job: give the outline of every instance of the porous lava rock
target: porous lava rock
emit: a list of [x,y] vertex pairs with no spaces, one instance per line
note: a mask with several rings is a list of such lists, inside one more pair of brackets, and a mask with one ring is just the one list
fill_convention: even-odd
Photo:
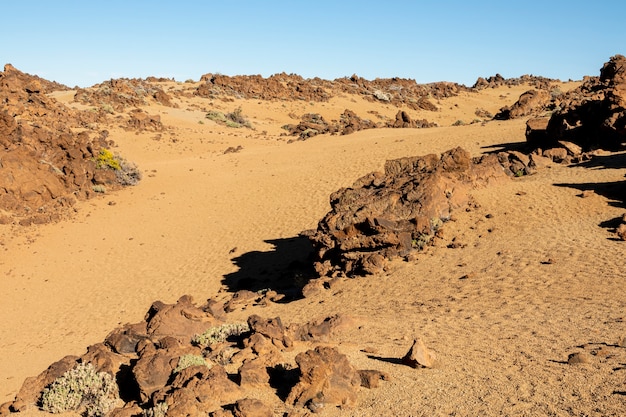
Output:
[[106,130],[97,130],[98,123],[103,121],[107,115],[102,111],[81,111],[67,107],[48,95],[58,85],[24,73],[7,64],[0,74],[0,215],[4,223],[17,222],[24,225],[54,221],[68,215],[77,198],[84,199],[94,195],[93,186],[106,182],[107,175],[98,169],[95,160],[101,150],[109,145]]
[[436,123],[429,122],[425,119],[413,120],[407,112],[403,110],[399,110],[396,115],[395,121],[388,123],[387,127],[398,128],[424,128],[437,127]]
[[[519,176],[533,172],[532,158],[520,154],[504,152],[473,158],[463,148],[456,148],[439,155],[432,154],[416,157],[408,157],[387,161],[383,172],[373,172],[362,177],[349,187],[339,189],[330,196],[331,211],[320,221],[316,230],[303,231],[302,235],[308,237],[313,245],[315,253],[315,269],[320,276],[347,276],[372,274],[382,271],[390,259],[407,256],[411,251],[421,248],[429,243],[437,231],[450,217],[453,211],[467,206],[470,201],[470,191],[475,187],[510,176]],[[316,285],[314,280],[309,285]]]
[[299,367],[300,375],[298,383],[293,387],[288,396],[286,402],[300,407],[305,406],[314,411],[319,411],[326,406],[335,406],[343,408],[351,408],[356,405],[357,395],[357,390],[361,385],[361,377],[358,371],[349,362],[346,356],[340,353],[336,348],[321,346],[314,349],[298,354],[295,359]]
[[[304,407],[320,410],[323,405],[350,407],[355,405],[359,387],[374,388],[390,376],[375,370],[356,370],[345,356],[332,347],[331,335],[350,324],[347,318],[337,315],[302,325],[295,323],[285,327],[280,317],[266,318],[253,314],[247,318],[247,330],[232,333],[223,340],[211,340],[208,345],[195,341],[194,335],[232,325],[224,308],[227,303],[210,300],[198,307],[189,296],[184,296],[171,305],[155,300],[141,322],[122,326],[112,331],[103,342],[90,346],[83,356],[68,356],[53,364],[38,376],[25,381],[14,401],[0,405],[0,413],[2,417],[39,406],[44,389],[79,363],[89,363],[99,372],[105,372],[114,377],[122,400],[112,412],[112,416],[133,416],[154,413],[153,406],[165,407],[170,416],[221,415],[254,416],[273,415],[271,410],[280,409],[284,415],[289,412],[302,413]],[[285,353],[294,349],[294,338],[298,339],[300,353],[296,357],[295,364],[289,363]],[[265,398],[273,398],[271,405],[257,399],[260,391]],[[324,340],[325,347],[314,347],[317,340]],[[285,394],[277,397],[276,390]],[[184,358],[194,360],[185,364]]]
[[581,86],[563,95],[554,101],[555,112],[546,121],[532,120],[527,123],[526,139],[530,146],[541,149],[560,148],[564,146],[558,142],[563,141],[577,144],[585,151],[600,149],[614,150],[620,148],[623,142],[626,142],[626,58],[621,55],[615,55],[601,68],[599,77],[587,77]]
[[551,97],[549,92],[545,90],[530,90],[523,93],[513,105],[502,107],[494,117],[494,119],[500,120],[506,120],[526,117],[543,112],[550,101]]
[[159,86],[149,80],[120,78],[121,79],[112,79],[93,86],[87,89],[77,88],[73,100],[79,103],[92,106],[97,109],[103,110],[107,112],[122,112],[129,107],[138,107],[149,104],[151,102],[156,102],[169,107],[177,107],[171,102],[172,97]]
[[361,118],[352,111],[347,108],[340,116],[338,121],[334,120],[330,122],[326,121],[321,115],[309,113],[303,115],[299,124],[295,125],[286,125],[284,128],[292,135],[297,136],[301,139],[306,139],[321,134],[327,133],[345,135],[361,130],[375,128],[379,126],[371,120]]

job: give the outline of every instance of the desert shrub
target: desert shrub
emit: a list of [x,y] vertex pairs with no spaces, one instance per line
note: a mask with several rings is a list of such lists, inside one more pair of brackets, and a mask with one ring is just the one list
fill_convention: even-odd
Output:
[[212,120],[219,123],[224,123],[226,122],[226,118],[224,114],[218,111],[212,110],[208,112],[207,113],[205,117],[210,120]]
[[92,190],[97,193],[106,193],[106,188],[104,185],[100,184],[95,184],[92,186]]
[[177,373],[189,367],[194,366],[200,365],[207,366],[207,364],[203,356],[190,354],[186,354],[181,356],[178,361],[177,367],[173,371],[173,373]]
[[[234,111],[224,114],[227,120],[226,125],[230,127],[244,127],[251,128],[252,126],[245,116],[243,116],[241,107],[237,107]],[[229,125],[229,121],[232,122]]]
[[458,120],[456,121],[451,125],[454,126],[461,126],[465,125],[465,122],[462,120]]
[[129,162],[123,158],[117,157],[120,168],[115,172],[116,178],[120,184],[126,186],[131,185],[135,185],[142,179],[142,175],[136,164]]
[[[135,163],[130,163],[130,162],[106,149],[102,148],[96,158],[96,167],[99,169],[110,169],[115,171],[116,178],[119,183],[124,186],[131,185],[136,185],[141,180],[142,175]],[[99,192],[105,192],[105,190],[97,190],[94,185],[94,191]]]
[[146,410],[143,410],[142,415],[144,417],[165,417],[167,413],[168,409],[168,406],[166,402],[163,402],[159,403],[153,407]]
[[83,414],[87,416],[103,416],[113,409],[116,402],[119,398],[118,389],[113,377],[105,372],[96,372],[95,368],[89,363],[78,365],[57,379],[47,388],[42,392],[41,403],[43,410],[53,413],[61,413],[66,411],[84,409]]
[[109,149],[104,148],[100,150],[100,151],[96,159],[96,167],[99,169],[109,169],[118,170],[121,168],[118,160]]
[[237,336],[250,331],[250,329],[247,323],[234,323],[232,324],[227,324],[217,327],[210,328],[201,334],[194,335],[192,339],[192,343],[201,347],[206,348],[218,343],[225,342],[229,336]]

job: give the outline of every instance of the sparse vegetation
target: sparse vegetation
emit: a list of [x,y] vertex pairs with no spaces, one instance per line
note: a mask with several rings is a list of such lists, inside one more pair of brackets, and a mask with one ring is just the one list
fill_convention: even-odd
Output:
[[227,324],[217,327],[210,328],[201,334],[195,335],[192,339],[192,343],[203,348],[207,348],[214,344],[225,342],[229,336],[237,336],[250,331],[250,329],[247,323],[234,323],[232,324]]
[[173,371],[173,373],[177,373],[189,367],[201,365],[202,366],[208,366],[203,356],[190,354],[187,354],[180,357],[178,361],[177,367]]
[[80,364],[57,379],[47,388],[43,392],[41,400],[42,410],[53,413],[61,413],[67,411],[77,410],[87,416],[103,416],[113,409],[116,402],[119,398],[118,389],[113,377],[105,372],[97,372],[91,363]]
[[110,150],[104,148],[100,150],[100,151],[96,159],[96,167],[99,169],[105,169],[120,170],[121,168],[119,161]]
[[168,408],[169,408],[166,402],[162,402],[157,404],[153,407],[146,410],[143,410],[142,415],[144,417],[165,417],[167,414]]
[[[132,163],[117,155],[114,155],[110,150],[102,148],[100,151],[96,159],[96,169],[110,169],[115,171],[116,178],[119,183],[124,186],[131,185],[136,185],[141,180],[142,175],[135,163]],[[95,189],[99,186],[93,186],[94,192],[105,192],[105,189]]]
[[251,124],[243,114],[240,106],[231,112],[225,114],[218,111],[212,110],[206,113],[206,118],[214,121],[220,124],[226,125],[227,127],[238,128],[243,127],[252,128]]

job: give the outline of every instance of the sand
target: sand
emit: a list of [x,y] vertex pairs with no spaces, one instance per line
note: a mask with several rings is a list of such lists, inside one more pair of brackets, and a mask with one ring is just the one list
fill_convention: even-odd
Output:
[[[240,261],[252,257],[260,262],[289,261],[299,253],[298,232],[314,227],[329,209],[329,194],[369,172],[382,169],[386,159],[439,152],[461,145],[474,156],[524,142],[525,120],[501,121],[450,127],[456,120],[471,121],[478,106],[494,113],[503,105],[512,104],[528,85],[466,93],[437,103],[442,111],[420,115],[443,126],[430,129],[374,129],[343,136],[321,136],[289,144],[280,126],[295,122],[288,113],[320,112],[327,119],[336,119],[346,107],[363,117],[372,110],[393,119],[398,108],[342,97],[326,103],[238,101],[210,103],[200,98],[177,99],[178,109],[153,104],[144,110],[160,115],[167,131],[136,134],[111,126],[110,137],[118,145],[113,149],[138,164],[145,176],[139,185],[78,203],[72,220],[24,228],[0,226],[0,271],[3,298],[0,307],[0,403],[12,400],[23,381],[67,354],[82,354],[88,345],[99,342],[117,325],[141,320],[153,300],[171,302],[188,293],[197,301],[230,295],[223,279],[251,266]],[[325,415],[489,416],[508,415],[622,415],[626,407],[626,347],[626,301],[624,290],[624,242],[618,241],[605,223],[624,214],[623,201],[612,201],[602,184],[623,181],[626,169],[611,163],[625,156],[607,153],[596,167],[551,165],[534,174],[473,191],[478,207],[446,224],[444,236],[412,262],[395,261],[385,274],[347,280],[322,295],[283,304],[255,307],[239,313],[242,319],[254,313],[267,317],[281,316],[285,322],[302,322],[338,313],[353,315],[356,325],[335,337],[339,348],[358,369],[381,369],[392,376],[378,388],[359,392],[359,406],[353,410],[324,410]],[[439,357],[436,368],[415,370],[398,363],[417,336]],[[225,128],[204,118],[206,107],[231,111],[239,105],[257,130]],[[587,353],[588,364],[567,365],[568,354]],[[465,246],[456,249],[446,247],[454,237]],[[55,98],[70,103],[72,93],[60,93]],[[580,196],[584,188],[598,191],[585,199]],[[243,146],[239,152],[223,154],[228,147]]]

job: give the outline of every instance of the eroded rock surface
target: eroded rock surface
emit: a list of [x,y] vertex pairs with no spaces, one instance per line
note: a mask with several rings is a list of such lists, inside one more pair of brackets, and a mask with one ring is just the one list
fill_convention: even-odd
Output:
[[533,172],[532,158],[516,152],[485,155],[479,158],[471,158],[468,152],[460,147],[441,154],[402,158],[386,162],[384,172],[373,172],[359,179],[350,187],[338,190],[330,196],[331,211],[319,222],[317,230],[302,232],[311,240],[316,252],[315,267],[320,276],[353,275],[372,274],[383,270],[389,259],[406,256],[412,251],[427,245],[440,227],[448,220],[454,211],[468,205],[472,188],[510,176],[520,176]]

